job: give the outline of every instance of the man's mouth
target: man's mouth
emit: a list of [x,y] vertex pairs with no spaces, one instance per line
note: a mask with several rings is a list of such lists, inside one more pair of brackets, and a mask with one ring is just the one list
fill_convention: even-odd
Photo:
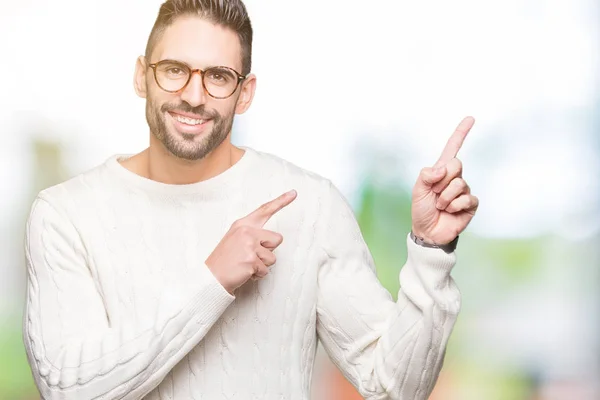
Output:
[[208,132],[207,128],[212,120],[212,118],[196,114],[174,112],[170,111],[168,113],[172,120],[175,128],[180,134],[193,135],[201,135]]
[[172,117],[177,121],[183,124],[194,126],[200,125],[204,123],[209,121],[210,119],[190,114],[182,114],[173,112],[169,112]]
[[191,126],[199,125],[205,122],[205,120],[201,119],[193,119],[175,115],[174,118],[179,122],[184,123],[188,125],[193,125]]

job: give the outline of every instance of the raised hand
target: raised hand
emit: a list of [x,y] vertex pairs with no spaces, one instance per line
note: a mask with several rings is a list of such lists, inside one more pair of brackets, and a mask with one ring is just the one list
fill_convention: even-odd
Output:
[[257,279],[264,278],[269,272],[269,267],[276,263],[276,258],[273,252],[283,241],[282,235],[262,228],[272,216],[292,202],[298,194],[294,191],[290,191],[271,201],[264,204],[248,215],[234,222],[228,231],[205,262],[208,267],[216,278],[227,291],[232,294],[238,288],[252,278]]
[[459,235],[467,226],[475,214],[479,204],[479,199],[471,194],[469,186],[462,177],[463,167],[461,162],[456,156],[475,121],[472,117],[466,117],[458,126],[448,141],[440,157],[433,167],[423,168],[413,189],[412,198],[412,229],[414,234],[430,243],[439,244],[447,244]]

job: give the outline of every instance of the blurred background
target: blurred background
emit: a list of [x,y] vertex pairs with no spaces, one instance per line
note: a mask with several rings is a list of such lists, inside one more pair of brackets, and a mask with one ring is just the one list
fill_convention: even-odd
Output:
[[[477,216],[461,238],[454,277],[463,294],[463,308],[449,345],[445,365],[431,400],[600,400],[600,167],[599,2],[591,0],[437,0],[305,1],[246,0],[255,30],[253,71],[258,77],[258,90],[252,109],[235,122],[233,142],[276,154],[333,180],[351,202],[374,257],[382,284],[395,296],[399,290],[398,273],[406,258],[404,239],[410,227],[410,191],[420,169],[434,163],[457,123],[468,114],[478,119],[460,154],[467,180],[482,203]],[[0,129],[3,144],[0,148],[0,214],[0,399],[39,399],[30,374],[21,337],[21,319],[25,295],[23,239],[25,221],[36,192],[100,164],[114,153],[137,153],[148,144],[143,101],[135,96],[132,85],[135,58],[142,53],[161,0],[72,0],[0,0]],[[341,400],[361,399],[321,352],[314,376],[314,399]]]

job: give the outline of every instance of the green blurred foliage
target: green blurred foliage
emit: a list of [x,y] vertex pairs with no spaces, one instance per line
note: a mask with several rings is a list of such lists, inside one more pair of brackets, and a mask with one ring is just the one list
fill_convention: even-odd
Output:
[[411,228],[411,192],[400,186],[389,187],[378,185],[372,180],[368,180],[361,192],[360,206],[356,214],[364,238],[372,254],[377,270],[378,277],[382,284],[392,295],[396,300],[399,289],[398,274],[407,256],[406,249],[406,236]]
[[0,325],[0,354],[2,354],[0,365],[0,399],[5,400],[26,400],[39,399],[39,395],[35,386],[27,360],[21,332],[21,323],[20,319],[10,318]]
[[[22,337],[22,321],[20,316],[12,316],[4,320],[0,327],[0,400],[24,400],[39,399],[39,395],[35,386],[27,360]],[[34,133],[30,146],[34,173],[30,182],[29,193],[30,203],[20,211],[26,213],[20,216],[19,225],[15,230],[22,233],[24,237],[24,227],[31,202],[40,190],[54,185],[69,178],[67,170],[64,165],[63,143],[39,138]],[[24,258],[23,264],[14,267],[25,269]]]

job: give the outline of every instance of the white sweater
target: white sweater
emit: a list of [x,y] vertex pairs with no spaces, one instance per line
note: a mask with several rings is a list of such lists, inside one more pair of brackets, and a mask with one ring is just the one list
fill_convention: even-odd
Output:
[[[450,275],[456,255],[416,245],[405,236],[398,236],[398,245],[408,245],[408,258],[399,275],[402,287],[396,303],[376,278],[374,263],[349,204],[332,182],[275,156],[243,146],[246,151],[240,162],[212,179],[189,185],[167,185],[140,177],[121,166],[116,155],[94,169],[40,193],[33,204],[28,223],[26,249],[28,285],[23,337],[36,383],[44,399],[267,399],[308,399],[318,339],[333,361],[366,399],[426,399],[433,388],[442,365],[446,345],[460,307],[460,295]],[[280,232],[285,240],[275,251],[278,260],[265,280],[247,282],[231,297],[203,263],[234,221],[290,189],[297,189],[297,200],[270,219],[264,228]]]

